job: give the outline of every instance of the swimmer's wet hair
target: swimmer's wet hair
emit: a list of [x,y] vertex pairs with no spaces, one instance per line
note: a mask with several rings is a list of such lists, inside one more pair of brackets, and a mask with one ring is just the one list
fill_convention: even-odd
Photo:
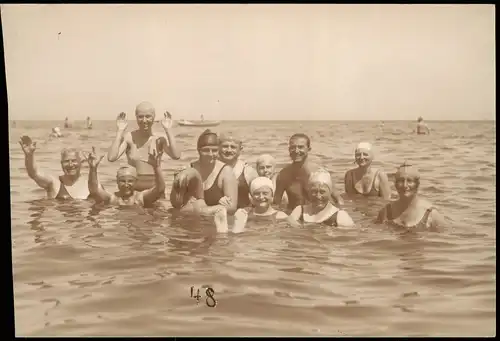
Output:
[[289,140],[289,143],[294,139],[302,138],[306,140],[307,147],[310,148],[311,142],[309,136],[305,135],[307,134],[300,133],[296,133],[291,136]]

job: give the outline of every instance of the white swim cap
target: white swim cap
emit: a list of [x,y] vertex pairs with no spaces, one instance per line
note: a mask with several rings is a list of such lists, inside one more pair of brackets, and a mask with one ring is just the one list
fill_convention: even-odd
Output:
[[372,145],[370,143],[366,142],[362,142],[358,144],[355,151],[362,150],[372,151]]
[[120,168],[119,168],[117,172],[117,178],[128,175],[137,178],[137,172],[135,168],[130,166],[125,166]]
[[309,184],[315,183],[324,184],[328,186],[331,191],[333,187],[333,185],[330,174],[327,170],[321,169],[317,171],[312,173],[309,178]]
[[272,193],[274,193],[274,185],[272,180],[266,177],[258,177],[253,180],[252,181],[250,185],[250,194],[251,194],[255,191],[263,187],[267,187],[271,189]]

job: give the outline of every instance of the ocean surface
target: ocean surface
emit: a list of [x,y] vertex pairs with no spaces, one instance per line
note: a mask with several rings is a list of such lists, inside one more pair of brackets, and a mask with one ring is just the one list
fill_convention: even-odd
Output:
[[[115,135],[115,122],[94,120],[94,130],[82,130],[83,122],[75,122],[75,128],[62,130],[66,137],[49,140],[50,128],[63,122],[17,121],[10,129],[10,152],[13,272],[15,301],[15,327],[17,336],[150,336],[247,336],[252,335],[289,336],[491,336],[496,335],[496,201],[495,122],[428,122],[432,130],[431,136],[413,136],[414,122],[390,121],[378,122],[224,122],[213,131],[238,133],[244,140],[243,158],[252,163],[260,153],[272,153],[282,165],[287,164],[287,140],[295,132],[308,133],[312,141],[312,159],[323,164],[336,176],[338,190],[343,192],[343,174],[353,166],[353,148],[361,141],[373,142],[376,154],[374,164],[391,174],[406,159],[421,169],[421,194],[453,221],[453,229],[439,233],[396,232],[372,223],[383,203],[378,199],[358,199],[346,202],[345,207],[358,225],[353,231],[330,228],[291,229],[286,224],[273,226],[251,224],[242,235],[216,235],[211,220],[181,217],[161,210],[94,208],[89,202],[58,203],[43,199],[45,194],[26,174],[22,152],[17,141],[25,133],[37,142],[36,158],[40,170],[57,176],[60,172],[59,154],[62,147],[79,147],[87,151],[94,145],[99,153],[105,153]],[[174,170],[196,158],[195,142],[204,128],[175,127],[175,131],[182,154],[181,160],[173,161],[165,157],[163,167],[169,193]],[[99,169],[100,179],[108,189],[117,188],[114,179],[117,168],[127,162],[123,159],[112,164],[103,159]],[[214,289],[217,305],[213,308],[207,306],[204,295],[207,287]],[[202,296],[199,302],[191,296],[191,287]],[[153,130],[163,132],[158,122]],[[132,120],[129,129],[137,127]]]

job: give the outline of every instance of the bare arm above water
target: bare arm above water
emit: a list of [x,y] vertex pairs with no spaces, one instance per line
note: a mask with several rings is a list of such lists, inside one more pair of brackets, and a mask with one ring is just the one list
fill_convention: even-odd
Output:
[[230,199],[230,203],[227,206],[227,213],[231,215],[235,213],[237,209],[238,197],[238,185],[237,180],[231,167],[224,167],[221,172],[222,184],[222,189],[224,193],[224,196]]
[[379,171],[378,175],[380,183],[379,186],[380,193],[382,198],[386,200],[389,200],[391,195],[391,190],[389,181],[386,173],[382,171]]
[[107,158],[109,162],[114,162],[118,160],[123,154],[126,150],[127,146],[127,139],[128,135],[126,133],[126,129],[128,124],[126,118],[126,114],[121,112],[117,119],[117,131],[116,136],[111,145],[109,149],[107,154]]
[[142,200],[144,205],[149,205],[153,203],[157,200],[161,198],[162,195],[165,191],[165,183],[161,169],[161,157],[162,157],[161,153],[157,154],[149,155],[149,162],[154,169],[155,183],[155,187],[145,190],[141,192]]
[[23,136],[19,142],[24,153],[25,157],[25,166],[29,177],[34,180],[37,185],[47,191],[50,191],[54,185],[55,180],[53,177],[45,175],[40,172],[39,171],[35,161],[34,154],[36,147],[36,142],[32,142],[27,136],[25,137]]
[[87,155],[89,156],[84,156],[87,161],[89,165],[89,171],[88,186],[90,194],[95,200],[97,202],[108,202],[112,195],[109,193],[99,184],[97,172],[97,167],[104,157],[104,156],[97,157],[94,146],[92,148],[92,152]]
[[172,121],[170,113],[168,111],[164,113],[164,118],[161,122],[161,124],[166,134],[168,143],[164,151],[169,157],[175,160],[179,160],[181,156],[180,150],[178,149],[175,137],[172,131]]

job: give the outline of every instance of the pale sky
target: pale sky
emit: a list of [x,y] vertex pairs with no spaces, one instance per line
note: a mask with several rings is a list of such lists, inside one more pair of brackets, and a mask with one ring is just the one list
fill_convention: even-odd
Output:
[[287,119],[296,120],[415,120],[420,114],[427,120],[462,120],[495,119],[495,19],[493,5],[182,5],[49,5],[1,5],[10,119],[84,119],[87,115],[95,119],[114,119],[121,110],[132,116],[136,104],[142,101],[152,101],[159,114],[168,109],[176,118],[198,118],[201,113],[208,119],[239,120]]

